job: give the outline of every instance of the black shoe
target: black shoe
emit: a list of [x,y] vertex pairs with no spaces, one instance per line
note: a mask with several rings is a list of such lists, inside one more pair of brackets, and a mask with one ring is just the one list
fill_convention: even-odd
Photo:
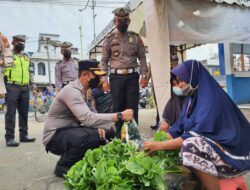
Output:
[[37,139],[35,138],[33,138],[28,136],[24,136],[20,137],[20,142],[33,142]]
[[63,178],[64,176],[65,175],[66,175],[69,169],[69,167],[67,166],[59,165],[57,164],[55,168],[54,173],[57,177],[59,177]]
[[151,129],[153,130],[157,130],[158,129],[158,125],[157,124],[155,125],[150,126]]
[[13,139],[8,139],[10,140],[6,140],[6,146],[11,147],[15,147],[19,146],[19,143],[17,142]]

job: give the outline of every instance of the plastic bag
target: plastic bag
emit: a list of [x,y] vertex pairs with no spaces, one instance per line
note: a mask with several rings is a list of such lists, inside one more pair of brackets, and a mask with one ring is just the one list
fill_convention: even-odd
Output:
[[139,149],[142,143],[141,142],[141,138],[140,133],[138,129],[136,121],[133,119],[132,121],[128,121],[123,123],[121,133],[121,139],[123,142],[135,144],[134,145]]

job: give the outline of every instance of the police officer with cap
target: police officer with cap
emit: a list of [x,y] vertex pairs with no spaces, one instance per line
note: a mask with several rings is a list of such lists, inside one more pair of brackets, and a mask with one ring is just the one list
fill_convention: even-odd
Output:
[[13,37],[12,46],[13,44],[13,59],[14,59],[12,67],[6,67],[5,70],[6,87],[7,91],[6,99],[7,111],[5,115],[5,123],[6,135],[5,133],[6,145],[9,147],[14,147],[20,144],[14,140],[15,125],[16,115],[16,109],[18,110],[19,118],[19,133],[20,139],[19,137],[20,142],[34,142],[36,138],[32,138],[28,136],[28,121],[29,99],[29,84],[33,85],[32,86],[32,90],[35,90],[36,87],[34,83],[33,74],[33,68],[30,64],[30,59],[27,54],[23,53],[25,47],[25,43],[27,38],[25,35],[17,35]]
[[54,154],[62,156],[57,163],[54,173],[57,177],[63,177],[71,166],[81,159],[82,159],[88,149],[94,149],[103,143],[103,139],[114,137],[114,132],[110,130],[116,121],[121,120],[131,120],[133,117],[133,111],[129,109],[119,113],[105,113],[107,114],[96,113],[94,102],[94,99],[91,93],[91,89],[96,88],[100,83],[100,77],[107,74],[99,68],[99,62],[91,60],[79,61],[79,74],[77,79],[66,86],[58,93],[49,109],[48,116],[45,122],[43,134],[43,142],[47,150]]
[[[114,112],[118,112],[124,109],[128,109],[129,108],[134,110],[134,116],[138,124],[138,114],[139,92],[139,79],[141,74],[140,84],[142,88],[146,87],[148,83],[147,77],[148,69],[146,62],[145,50],[143,42],[139,34],[132,32],[127,30],[130,23],[129,12],[131,11],[127,8],[121,7],[123,8],[118,8],[113,11],[114,15],[113,22],[117,30],[109,34],[105,39],[103,44],[102,53],[101,65],[102,69],[106,71],[110,68],[110,91],[112,96],[113,110]],[[118,122],[116,125],[117,132],[116,136],[120,138],[120,133],[122,122]],[[109,84],[106,78],[104,78],[103,87],[105,91],[109,90]],[[140,64],[138,65],[137,59],[139,60]]]
[[55,70],[55,84],[58,91],[60,90],[66,85],[70,82],[75,80],[76,79],[78,74],[77,61],[71,57],[72,50],[71,52],[72,43],[68,42],[63,42],[61,46],[61,54],[63,55],[63,59],[56,63]]

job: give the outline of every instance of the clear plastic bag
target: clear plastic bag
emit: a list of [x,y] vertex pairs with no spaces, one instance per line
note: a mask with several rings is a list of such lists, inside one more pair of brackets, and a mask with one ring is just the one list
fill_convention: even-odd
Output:
[[140,133],[138,129],[138,127],[136,122],[133,118],[133,120],[129,121],[123,123],[121,133],[121,139],[123,142],[130,143],[134,144],[139,150],[142,145],[142,143]]

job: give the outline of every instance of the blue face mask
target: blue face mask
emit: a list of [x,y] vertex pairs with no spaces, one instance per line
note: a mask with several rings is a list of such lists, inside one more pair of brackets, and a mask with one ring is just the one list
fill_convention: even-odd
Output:
[[180,87],[175,86],[174,88],[173,86],[173,92],[178,96],[184,96],[184,92],[183,91]]

